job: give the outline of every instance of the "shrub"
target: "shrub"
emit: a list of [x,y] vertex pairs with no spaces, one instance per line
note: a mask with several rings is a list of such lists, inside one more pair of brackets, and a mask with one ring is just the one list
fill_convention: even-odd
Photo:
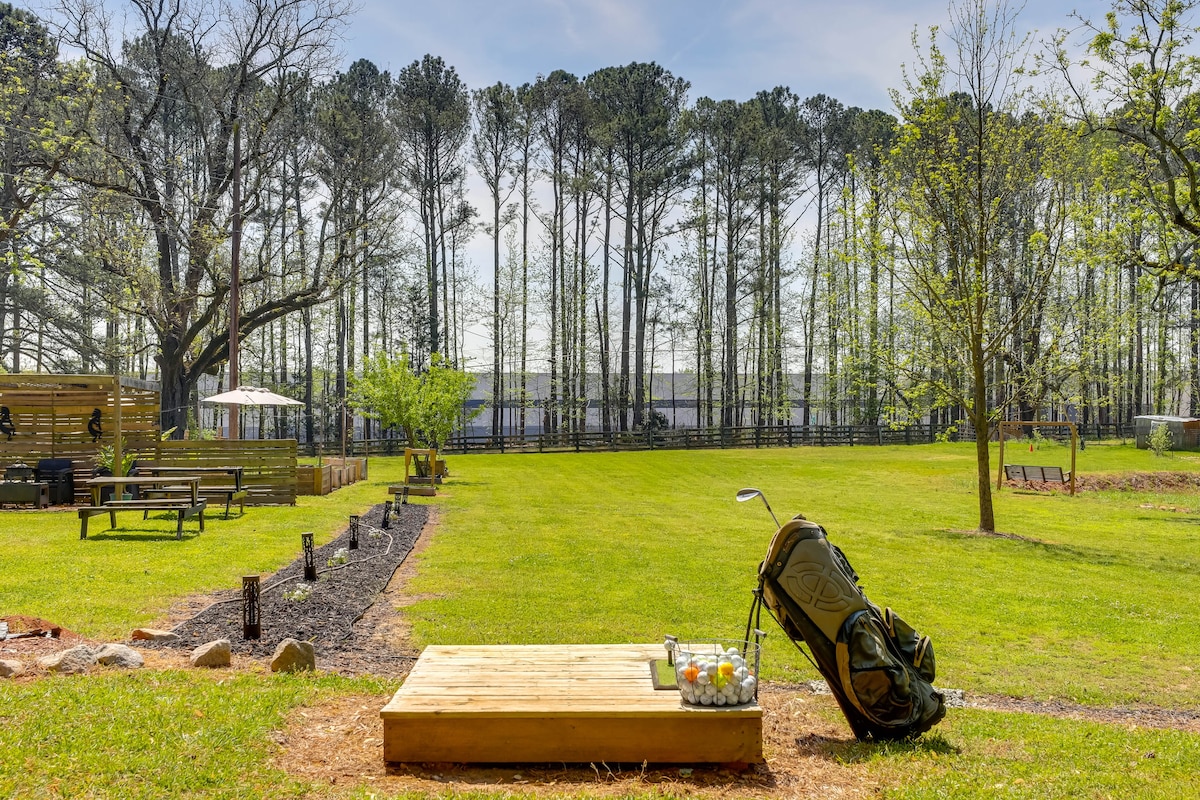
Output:
[[1163,457],[1172,447],[1172,436],[1169,425],[1161,423],[1152,426],[1147,442],[1149,449],[1153,452],[1156,457]]

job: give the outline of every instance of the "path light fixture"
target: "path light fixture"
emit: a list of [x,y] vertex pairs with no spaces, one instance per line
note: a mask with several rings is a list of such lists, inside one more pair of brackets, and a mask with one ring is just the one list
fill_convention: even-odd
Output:
[[760,490],[753,488],[745,488],[738,490],[736,496],[737,502],[745,502],[756,497],[761,498],[768,511],[776,525],[776,529],[780,527],[778,521],[764,495]]
[[408,505],[409,493],[409,487],[405,484],[401,489],[401,505]]
[[248,640],[256,640],[261,638],[260,608],[260,579],[258,575],[242,577],[242,583],[243,639]]
[[302,541],[304,556],[304,581],[317,581],[317,574],[313,546],[313,532],[306,532],[302,534]]
[[384,504],[384,510],[381,525],[382,529],[390,529],[391,516],[393,508],[393,501],[387,500]]
[[350,515],[349,520],[349,541],[348,550],[354,550],[358,549],[359,541],[359,515]]

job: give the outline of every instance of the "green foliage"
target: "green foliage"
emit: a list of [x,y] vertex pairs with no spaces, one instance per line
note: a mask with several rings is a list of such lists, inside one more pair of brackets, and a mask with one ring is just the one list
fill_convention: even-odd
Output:
[[1172,449],[1173,439],[1171,431],[1168,425],[1164,423],[1152,425],[1147,441],[1149,449],[1153,452],[1156,457],[1161,457],[1165,455]]
[[352,387],[351,404],[364,415],[380,420],[384,426],[394,426],[404,430],[410,446],[438,448],[460,423],[477,415],[481,408],[469,413],[463,410],[474,386],[474,376],[455,368],[435,353],[429,368],[418,376],[412,371],[407,353],[394,360],[384,353],[378,353],[364,365],[362,376],[356,379]]
[[121,461],[119,473],[115,468],[115,447],[111,445],[104,445],[100,446],[94,459],[95,466],[99,469],[107,469],[111,475],[127,476],[134,462],[140,455],[135,451],[128,450],[126,441],[122,438],[121,445]]

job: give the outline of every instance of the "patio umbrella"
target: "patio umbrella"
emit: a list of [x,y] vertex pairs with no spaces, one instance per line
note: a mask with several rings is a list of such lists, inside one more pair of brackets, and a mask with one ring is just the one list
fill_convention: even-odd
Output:
[[227,405],[248,406],[290,406],[295,407],[304,406],[303,402],[275,393],[265,388],[244,386],[240,386],[234,389],[202,399],[201,402]]
[[200,402],[246,406],[302,406],[302,402],[270,391],[264,388],[240,386],[238,388],[205,398]]

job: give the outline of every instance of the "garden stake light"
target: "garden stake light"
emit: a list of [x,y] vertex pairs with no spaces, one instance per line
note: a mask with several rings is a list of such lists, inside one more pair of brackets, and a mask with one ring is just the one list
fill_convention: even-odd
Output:
[[358,549],[359,525],[359,515],[350,515],[349,520],[349,541],[348,550],[354,550]]
[[384,510],[381,525],[382,529],[390,529],[390,520],[393,507],[393,501],[389,500],[384,502]]
[[243,576],[242,599],[243,625],[243,638],[247,640],[254,639],[260,639],[261,635],[260,610],[260,594],[259,575]]
[[402,487],[401,496],[401,505],[408,505],[409,491],[409,487],[406,485]]
[[317,574],[313,549],[313,532],[302,533],[302,542],[304,554],[304,581],[317,581]]

